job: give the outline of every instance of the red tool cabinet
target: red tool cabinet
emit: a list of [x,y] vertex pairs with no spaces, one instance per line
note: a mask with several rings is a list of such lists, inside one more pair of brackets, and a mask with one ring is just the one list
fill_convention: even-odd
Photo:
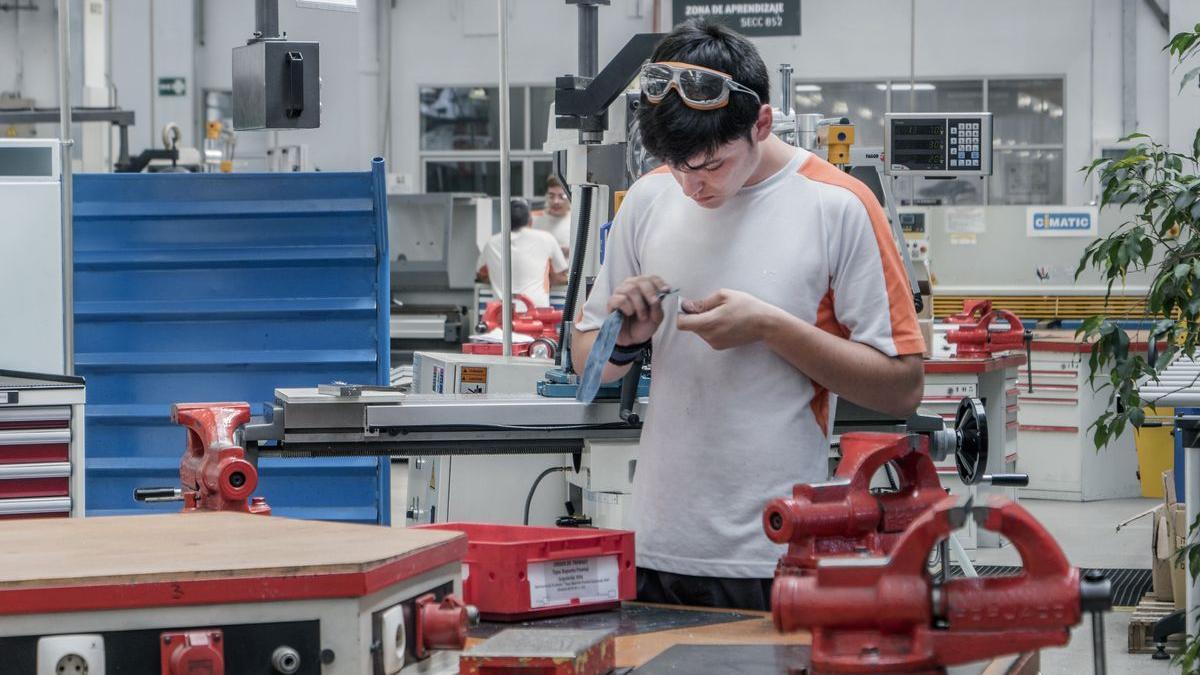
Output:
[[82,515],[84,504],[83,430],[85,393],[83,378],[0,370],[0,519],[35,517],[64,517],[70,515]]

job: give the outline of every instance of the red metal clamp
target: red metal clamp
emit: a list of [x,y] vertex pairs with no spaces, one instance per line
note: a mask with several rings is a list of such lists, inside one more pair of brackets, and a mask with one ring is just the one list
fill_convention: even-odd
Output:
[[431,650],[439,649],[448,650],[462,650],[465,646],[472,613],[470,608],[453,595],[447,595],[439,601],[432,593],[418,598],[415,602],[416,610],[415,642],[414,653],[418,659],[425,659]]
[[985,299],[964,299],[963,304],[963,310],[959,313],[947,317],[946,322],[950,324],[972,324],[977,323],[987,314],[991,312],[992,308],[992,301]]
[[[936,673],[942,668],[997,656],[1066,644],[1083,611],[1096,609],[1108,595],[1107,582],[1099,586],[1081,578],[1078,569],[1071,566],[1052,536],[1021,506],[997,496],[985,507],[958,506],[954,497],[947,497],[917,519],[895,545],[889,558],[823,560],[811,575],[776,577],[772,600],[774,623],[780,631],[810,630],[812,634],[812,665],[815,673]],[[1003,534],[1023,556],[1023,574],[1013,577],[957,578],[936,586],[925,566],[933,545],[963,525],[970,515],[980,527]]]
[[[1019,349],[1023,344],[1025,337],[1025,330],[1020,318],[1008,310],[994,310],[984,315],[977,323],[963,323],[959,329],[947,332],[947,341],[958,345],[956,355],[961,358],[988,358],[994,353]],[[990,325],[998,319],[1003,319],[1009,326],[1006,331],[990,331]]]
[[250,420],[250,408],[248,403],[181,403],[172,405],[171,420],[188,428],[186,449],[180,464],[180,477],[185,504],[184,510],[234,511],[266,515],[270,515],[270,508],[262,497],[250,499],[257,485],[258,478],[256,468],[245,458],[245,450],[235,442],[234,432]]
[[[778,544],[788,544],[788,551],[779,561],[778,574],[801,574],[814,569],[820,558],[832,555],[886,555],[903,532],[920,515],[946,496],[929,453],[929,436],[856,432],[841,436],[841,461],[831,481],[822,484],[795,484],[792,497],[776,499],[768,504],[763,515],[763,527],[769,539]],[[895,493],[873,494],[870,488],[871,479],[887,462],[892,462],[898,473],[898,489]]]
[[222,630],[213,629],[163,633],[161,637],[160,655],[161,675],[221,675],[225,674]]

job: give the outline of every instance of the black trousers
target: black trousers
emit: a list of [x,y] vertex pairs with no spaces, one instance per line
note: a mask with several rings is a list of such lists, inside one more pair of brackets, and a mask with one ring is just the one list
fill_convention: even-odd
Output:
[[758,579],[703,577],[676,574],[638,567],[637,572],[637,600],[644,602],[761,611],[768,611],[770,607],[771,590],[773,579]]

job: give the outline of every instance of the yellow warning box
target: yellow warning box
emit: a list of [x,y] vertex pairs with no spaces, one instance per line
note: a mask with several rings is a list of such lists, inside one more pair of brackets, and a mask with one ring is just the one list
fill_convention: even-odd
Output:
[[488,370],[486,367],[469,366],[464,366],[460,368],[459,387],[459,394],[482,394],[487,392]]

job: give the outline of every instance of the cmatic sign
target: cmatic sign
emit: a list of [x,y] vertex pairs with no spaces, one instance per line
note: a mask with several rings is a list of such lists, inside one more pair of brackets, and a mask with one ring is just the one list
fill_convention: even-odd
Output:
[[1027,236],[1034,237],[1095,237],[1098,233],[1098,218],[1097,209],[1090,207],[1045,207],[1031,207],[1027,209]]
[[797,36],[801,35],[800,12],[800,0],[782,0],[758,2],[719,2],[707,0],[673,0],[673,23],[678,24],[690,19],[706,19],[721,23],[747,36]]

